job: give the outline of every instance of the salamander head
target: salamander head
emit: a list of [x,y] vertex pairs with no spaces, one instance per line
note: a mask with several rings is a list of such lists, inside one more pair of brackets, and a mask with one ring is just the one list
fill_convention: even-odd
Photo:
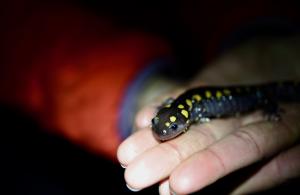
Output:
[[156,139],[163,141],[165,141],[173,138],[177,136],[183,132],[188,129],[189,123],[189,115],[187,111],[182,114],[182,110],[170,107],[171,108],[162,108],[162,109],[158,111],[157,115],[152,119],[152,127],[153,133]]

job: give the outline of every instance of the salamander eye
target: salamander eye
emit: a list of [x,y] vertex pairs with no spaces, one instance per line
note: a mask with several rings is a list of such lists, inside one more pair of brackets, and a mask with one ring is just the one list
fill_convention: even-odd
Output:
[[151,121],[152,125],[156,124],[153,122],[155,122],[154,119],[154,117]]
[[172,123],[174,124],[171,124],[170,128],[175,131],[176,129],[177,131],[178,125],[176,123]]

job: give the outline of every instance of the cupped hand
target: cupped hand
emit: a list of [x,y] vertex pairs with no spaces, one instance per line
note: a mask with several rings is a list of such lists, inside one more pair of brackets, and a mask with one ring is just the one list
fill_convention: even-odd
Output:
[[240,117],[233,117],[225,119],[215,119],[208,123],[192,125],[187,132],[172,140],[162,143],[158,141],[153,137],[150,126],[150,122],[156,111],[156,106],[147,106],[138,113],[136,119],[136,126],[139,130],[134,134],[128,138],[119,146],[118,153],[119,162],[126,168],[125,175],[125,179],[128,186],[133,189],[138,190],[142,189],[159,182],[160,184],[159,190],[160,194],[169,194],[174,191],[177,194],[187,194],[200,190],[219,179],[235,171],[248,166],[263,159],[267,159],[265,163],[257,172],[234,189],[232,194],[248,193],[270,188],[292,178],[299,177],[300,173],[300,147],[299,143],[300,135],[300,106],[296,104],[280,106],[285,110],[280,121],[269,121],[265,120],[261,112],[257,111]]

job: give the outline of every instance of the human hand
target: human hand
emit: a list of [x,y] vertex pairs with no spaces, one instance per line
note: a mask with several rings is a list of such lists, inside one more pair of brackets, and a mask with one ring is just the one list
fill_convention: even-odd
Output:
[[170,194],[170,189],[177,194],[188,194],[199,190],[221,178],[235,171],[248,166],[263,159],[267,159],[259,170],[249,178],[238,185],[231,193],[235,194],[248,193],[270,188],[292,178],[299,177],[300,173],[300,147],[299,143],[300,135],[300,121],[298,120],[300,113],[300,105],[286,105],[282,106],[285,111],[282,115],[282,120],[276,122],[263,120],[262,114],[258,111],[238,118],[234,117],[226,119],[215,119],[208,123],[202,124],[192,125],[189,131],[174,139],[166,142],[161,143],[154,139],[150,127],[150,121],[156,111],[156,106],[150,105],[141,110],[136,117],[136,126],[139,130],[127,139],[119,146],[118,153],[118,158],[121,164],[126,167],[125,176],[126,183],[133,189],[142,189],[158,182],[160,182],[159,190],[160,194]]

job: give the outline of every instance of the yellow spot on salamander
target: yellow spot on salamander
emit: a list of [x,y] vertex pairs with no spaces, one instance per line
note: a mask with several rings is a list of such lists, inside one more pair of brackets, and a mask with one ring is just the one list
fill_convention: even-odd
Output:
[[186,99],[186,103],[191,109],[192,105],[192,101],[190,99]]
[[211,98],[212,96],[211,92],[209,91],[205,91],[206,98]]
[[170,119],[171,122],[175,122],[176,121],[176,117],[175,116],[171,116]]
[[189,115],[187,110],[181,110],[181,114],[186,118],[188,118]]
[[221,91],[217,91],[216,94],[217,99],[221,99],[221,98],[223,95]]
[[169,121],[168,123],[167,121],[165,124],[166,127],[169,127],[170,125]]
[[192,96],[192,98],[199,102],[200,100],[201,102],[201,98],[202,99],[200,95],[196,94]]
[[168,104],[164,106],[167,108],[171,107],[171,104]]
[[184,105],[180,104],[178,106],[179,109],[183,109],[184,107]]
[[230,95],[231,93],[232,92],[228,89],[224,89],[223,91],[225,95]]

